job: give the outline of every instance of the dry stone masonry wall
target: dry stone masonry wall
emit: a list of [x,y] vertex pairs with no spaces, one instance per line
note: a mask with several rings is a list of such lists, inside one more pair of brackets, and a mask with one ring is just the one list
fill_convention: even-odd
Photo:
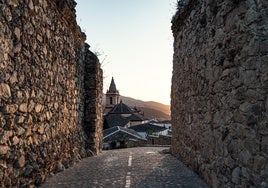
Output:
[[[49,173],[63,170],[81,158],[87,156],[89,149],[98,154],[101,149],[101,139],[102,119],[101,106],[102,74],[98,60],[88,49],[84,42],[86,37],[80,30],[76,22],[75,7],[76,3],[72,0],[0,0],[0,187],[20,187],[41,184]],[[86,112],[91,113],[92,118],[84,123],[86,118],[85,113],[85,108],[94,109]],[[90,66],[94,69],[90,72],[91,78],[87,78],[86,66]],[[89,131],[85,131],[87,126],[91,127]]]
[[172,153],[196,170],[212,187],[268,187],[268,1],[264,0],[183,0],[178,3],[178,11],[172,20],[172,27],[174,38],[174,50],[173,71],[171,100],[173,133],[172,142]]
[[102,144],[103,116],[102,118],[103,110],[102,106],[103,86],[102,78],[103,73],[100,67],[99,61],[95,54],[88,50],[89,45],[86,45],[85,66],[85,75],[84,86],[85,90],[84,113],[84,130],[87,136],[86,143],[86,148],[97,154],[101,153]]

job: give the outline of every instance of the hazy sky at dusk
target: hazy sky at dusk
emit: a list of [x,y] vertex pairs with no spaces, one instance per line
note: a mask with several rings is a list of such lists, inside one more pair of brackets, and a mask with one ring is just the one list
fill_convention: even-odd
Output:
[[91,51],[102,54],[99,58],[102,63],[102,67],[104,71],[104,93],[109,86],[112,77],[113,75],[117,88],[122,95],[147,101],[156,101],[166,104],[170,104],[170,94],[172,70],[173,39],[171,29],[171,19],[176,9],[176,4],[177,0],[76,0],[77,4],[76,8],[77,12],[77,21],[81,28],[87,34],[87,41],[91,47]]

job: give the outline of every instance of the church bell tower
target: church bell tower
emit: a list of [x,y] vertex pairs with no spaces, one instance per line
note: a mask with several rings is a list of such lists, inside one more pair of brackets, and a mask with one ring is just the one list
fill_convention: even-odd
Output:
[[106,95],[106,100],[105,111],[110,111],[115,105],[119,104],[120,101],[119,100],[120,97],[119,92],[116,88],[115,81],[114,83],[114,79],[113,76],[110,84],[109,90],[107,90]]

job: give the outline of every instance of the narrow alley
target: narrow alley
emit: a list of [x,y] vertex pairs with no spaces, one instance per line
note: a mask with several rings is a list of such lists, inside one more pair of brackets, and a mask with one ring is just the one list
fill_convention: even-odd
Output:
[[155,188],[160,187],[175,188],[202,188],[208,187],[196,174],[178,160],[172,156],[167,152],[169,148],[165,147],[144,147],[140,148],[132,148],[116,150],[104,151],[101,155],[87,158],[76,164],[75,166],[53,176],[48,178],[46,182],[40,188],[50,188],[54,187],[61,188],[65,187],[82,188],[100,187],[133,188],[151,188],[151,187]]

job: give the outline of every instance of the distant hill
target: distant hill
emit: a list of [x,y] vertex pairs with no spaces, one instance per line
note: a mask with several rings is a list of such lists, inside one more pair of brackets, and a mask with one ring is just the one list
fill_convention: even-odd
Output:
[[155,118],[159,119],[164,120],[170,119],[170,107],[169,105],[165,105],[161,103],[152,101],[144,101],[128,97],[122,96],[120,96],[121,100],[126,104],[132,107],[136,107],[140,110],[144,112],[145,117],[151,118]]
[[151,108],[141,107],[137,107],[137,109],[142,111],[143,113],[144,111],[144,115],[146,118],[153,119],[155,118],[161,120],[168,120],[170,119],[170,115],[167,114],[162,111],[156,110]]

